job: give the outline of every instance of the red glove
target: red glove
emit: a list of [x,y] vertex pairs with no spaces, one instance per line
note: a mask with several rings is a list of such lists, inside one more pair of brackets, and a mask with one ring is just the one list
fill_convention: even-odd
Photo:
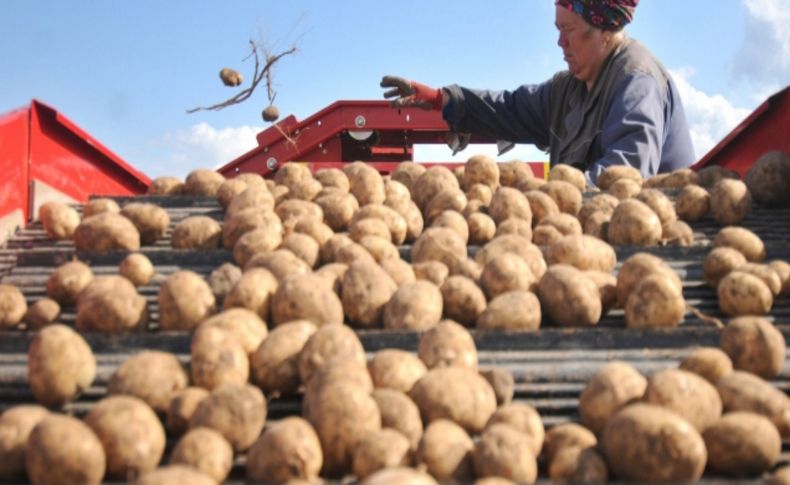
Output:
[[396,98],[391,100],[391,106],[397,108],[412,107],[416,107],[427,110],[441,110],[443,107],[443,90],[430,87],[420,83],[393,76],[384,76],[380,84],[381,88],[393,88],[384,93],[384,98]]

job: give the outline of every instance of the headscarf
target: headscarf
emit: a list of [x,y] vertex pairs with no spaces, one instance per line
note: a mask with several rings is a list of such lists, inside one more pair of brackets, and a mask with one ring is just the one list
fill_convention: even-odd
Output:
[[581,16],[587,22],[593,26],[605,30],[615,31],[621,29],[632,20],[634,11],[639,1],[640,0],[556,0],[556,5],[572,11]]

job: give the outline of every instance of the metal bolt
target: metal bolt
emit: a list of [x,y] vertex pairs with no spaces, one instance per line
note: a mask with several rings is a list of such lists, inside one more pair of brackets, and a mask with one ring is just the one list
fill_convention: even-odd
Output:
[[273,170],[277,168],[278,164],[278,163],[276,159],[277,158],[271,157],[267,159],[266,164],[266,165],[269,170]]
[[366,120],[364,116],[362,115],[357,115],[355,119],[355,125],[357,128],[361,128],[365,126],[366,124]]

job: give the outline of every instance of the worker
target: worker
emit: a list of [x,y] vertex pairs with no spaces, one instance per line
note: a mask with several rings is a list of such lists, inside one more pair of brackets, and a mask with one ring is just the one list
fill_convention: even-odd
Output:
[[555,25],[559,32],[558,42],[569,70],[560,72],[542,84],[525,84],[511,91],[478,90],[452,85],[437,89],[398,77],[384,76],[380,87],[391,88],[384,93],[394,107],[418,107],[431,110],[441,110],[452,132],[475,135],[517,143],[531,143],[550,153],[550,165],[568,164],[585,172],[589,183],[594,183],[599,174],[611,165],[629,165],[640,170],[645,178],[691,165],[695,160],[691,137],[678,90],[666,69],[643,45],[626,35],[624,28],[632,19],[638,0],[555,0]]

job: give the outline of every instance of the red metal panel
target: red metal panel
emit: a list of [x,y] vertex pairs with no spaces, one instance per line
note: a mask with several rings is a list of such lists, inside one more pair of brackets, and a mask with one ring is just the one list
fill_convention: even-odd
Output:
[[11,214],[17,210],[21,210],[26,222],[29,218],[28,202],[29,196],[29,190],[27,168],[27,157],[29,145],[28,130],[29,112],[26,108],[0,117],[0,219]]
[[85,200],[92,195],[128,195],[144,193],[151,182],[146,176],[132,168],[116,155],[61,114],[52,108],[34,100],[31,106],[30,141],[30,178],[39,180],[56,189],[78,200]]
[[786,87],[762,104],[696,164],[691,168],[698,169],[710,165],[719,165],[734,170],[744,178],[750,168],[760,156],[770,151],[783,151],[790,154],[790,87]]

